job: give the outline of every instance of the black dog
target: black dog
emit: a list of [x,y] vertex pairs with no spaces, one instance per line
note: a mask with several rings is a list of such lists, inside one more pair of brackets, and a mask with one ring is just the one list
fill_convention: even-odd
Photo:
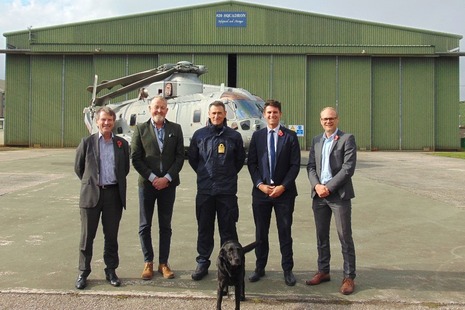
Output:
[[240,301],[245,301],[245,285],[244,281],[245,271],[245,253],[249,252],[256,247],[256,241],[244,247],[237,241],[226,241],[222,246],[219,253],[217,261],[218,273],[217,307],[217,310],[221,310],[221,306],[223,295],[228,295],[228,286],[235,286],[235,310],[240,310]]

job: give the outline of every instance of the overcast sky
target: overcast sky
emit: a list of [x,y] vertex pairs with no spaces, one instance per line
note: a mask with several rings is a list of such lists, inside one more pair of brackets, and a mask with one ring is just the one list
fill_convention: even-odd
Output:
[[[441,1],[425,0],[288,0],[261,0],[245,1],[246,2],[285,8],[328,15],[416,28],[461,35],[465,36],[465,0],[445,0]],[[38,28],[76,22],[170,9],[201,4],[213,3],[222,1],[182,0],[156,1],[152,0],[32,0],[0,0],[0,49],[6,48],[4,33],[25,30],[29,27]],[[461,57],[460,78],[461,100],[465,100],[465,57]],[[0,54],[0,79],[5,79],[5,59],[4,54]],[[460,51],[465,52],[465,42],[462,38]]]

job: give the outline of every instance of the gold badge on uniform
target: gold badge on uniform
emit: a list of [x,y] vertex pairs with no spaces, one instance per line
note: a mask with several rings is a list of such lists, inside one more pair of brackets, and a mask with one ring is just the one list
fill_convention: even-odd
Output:
[[222,144],[219,144],[218,149],[218,153],[220,154],[224,154],[225,152],[225,148],[224,144],[220,143]]

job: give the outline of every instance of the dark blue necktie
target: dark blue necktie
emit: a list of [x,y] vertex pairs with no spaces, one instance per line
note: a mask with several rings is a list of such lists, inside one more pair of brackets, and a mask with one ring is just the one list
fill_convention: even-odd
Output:
[[270,177],[272,180],[273,176],[275,167],[275,149],[274,134],[274,130],[271,130],[270,133],[270,143],[269,147],[270,153]]

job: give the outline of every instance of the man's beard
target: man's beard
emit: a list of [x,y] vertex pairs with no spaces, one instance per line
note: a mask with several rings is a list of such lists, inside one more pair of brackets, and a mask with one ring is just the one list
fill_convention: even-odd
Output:
[[153,119],[155,123],[159,123],[164,122],[165,118],[166,117],[159,115],[157,115],[153,117]]

